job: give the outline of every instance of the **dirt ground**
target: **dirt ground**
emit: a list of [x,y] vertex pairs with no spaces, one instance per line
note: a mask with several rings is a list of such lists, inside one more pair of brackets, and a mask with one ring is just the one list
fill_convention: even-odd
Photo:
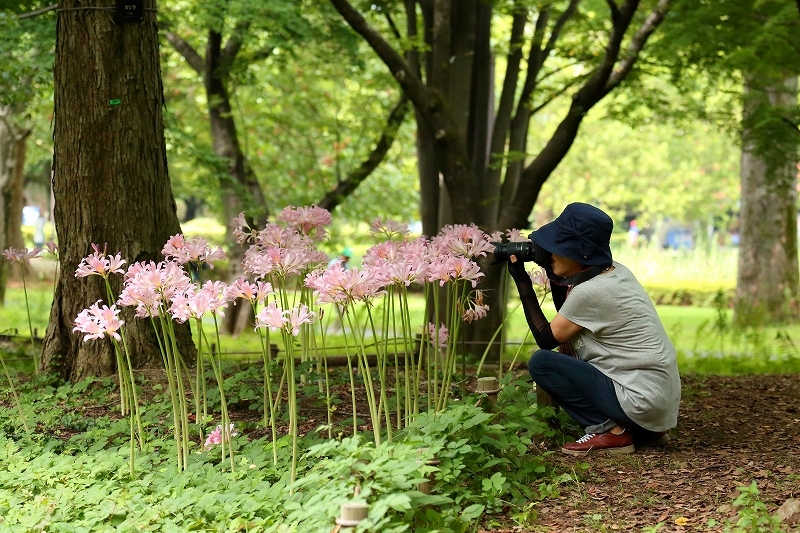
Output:
[[[763,502],[771,513],[790,500],[800,497],[800,375],[763,376],[683,378],[683,396],[678,426],[671,434],[672,441],[663,448],[644,448],[631,455],[593,455],[578,459],[558,453],[551,457],[565,472],[575,469],[578,462],[588,463],[588,469],[583,472],[583,482],[564,487],[559,498],[534,505],[538,515],[530,526],[491,530],[499,532],[545,532],[636,531],[662,523],[659,532],[724,531],[726,520],[737,515],[732,501],[741,493],[736,488],[756,482]],[[783,527],[788,531],[800,531],[800,512],[785,520]],[[555,443],[545,443],[551,449],[559,449]],[[708,527],[710,519],[716,521],[716,526]]]

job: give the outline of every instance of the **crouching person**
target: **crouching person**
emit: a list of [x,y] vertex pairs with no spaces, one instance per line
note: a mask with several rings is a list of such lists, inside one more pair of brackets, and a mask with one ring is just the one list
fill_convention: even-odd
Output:
[[531,280],[521,261],[513,255],[509,257],[508,269],[517,286],[528,324],[540,348],[529,360],[529,372],[535,383],[550,395],[586,432],[585,436],[563,446],[562,452],[573,455],[584,455],[596,451],[628,453],[645,444],[662,445],[669,439],[668,431],[676,426],[681,390],[675,350],[645,290],[626,267],[613,261],[609,244],[614,222],[606,213],[588,204],[574,203],[567,206],[560,216],[531,234],[536,262],[545,269],[551,282],[552,295],[558,314],[549,322],[540,308]]

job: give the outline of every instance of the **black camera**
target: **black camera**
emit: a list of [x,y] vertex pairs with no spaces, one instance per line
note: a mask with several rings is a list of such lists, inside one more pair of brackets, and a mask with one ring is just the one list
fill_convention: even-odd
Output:
[[511,255],[516,256],[518,260],[525,262],[533,262],[545,269],[550,269],[552,254],[539,246],[532,238],[533,232],[527,237],[531,240],[504,243],[500,242],[492,242],[494,248],[495,264],[509,261]]

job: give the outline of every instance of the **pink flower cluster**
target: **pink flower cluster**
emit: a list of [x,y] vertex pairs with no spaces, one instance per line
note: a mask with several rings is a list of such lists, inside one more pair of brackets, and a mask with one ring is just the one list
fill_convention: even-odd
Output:
[[[282,210],[278,218],[279,223],[267,224],[264,229],[256,232],[247,226],[237,225],[235,232],[238,241],[252,243],[245,253],[243,264],[244,271],[258,280],[274,275],[280,278],[297,275],[327,263],[327,255],[317,249],[317,244],[326,234],[323,225],[329,225],[331,220],[330,213],[326,210],[315,206],[304,208],[295,208],[290,206]],[[241,214],[234,222],[238,224],[244,223],[244,218]]]
[[403,236],[408,235],[410,231],[407,224],[389,220],[384,220],[377,218],[371,222],[370,233],[377,235],[384,235],[389,239],[390,239],[396,236]]
[[313,238],[315,241],[320,242],[326,237],[327,233],[324,227],[330,226],[332,222],[332,218],[329,211],[315,205],[308,207],[298,207],[288,206],[284,208],[278,216],[277,220],[284,223],[289,227],[295,229],[303,235]]
[[223,260],[227,257],[224,251],[219,247],[213,250],[204,238],[198,236],[188,240],[180,233],[169,238],[169,239],[161,251],[165,258],[173,260],[179,264],[193,263],[199,265],[204,263],[213,269],[213,261],[219,260]]
[[[245,298],[255,305],[266,300],[273,292],[272,285],[262,282],[250,282],[241,277],[229,286],[219,281],[209,281],[199,288],[194,285],[183,266],[187,262],[202,262],[222,258],[225,254],[220,250],[212,250],[202,239],[196,238],[188,241],[180,235],[175,235],[165,246],[163,252],[170,260],[159,262],[135,262],[125,272],[121,266],[126,263],[119,254],[115,256],[107,255],[93,244],[94,252],[82,260],[76,272],[76,278],[97,275],[107,278],[112,273],[124,274],[124,285],[117,302],[121,306],[135,306],[135,316],[141,318],[161,316],[164,312],[180,323],[190,319],[200,319],[207,313],[222,316],[229,303],[237,298]],[[80,313],[76,321],[75,331],[87,333],[86,339],[102,338],[105,333],[114,337],[122,322],[116,319],[119,311],[116,307],[100,309],[96,304]],[[297,317],[291,317],[296,323]]]
[[[210,450],[216,445],[220,445],[223,440],[222,432],[223,426],[219,424],[215,429],[210,432],[205,442],[204,447],[206,451]],[[237,436],[238,432],[234,429],[234,425],[232,422],[229,427],[229,431],[228,434],[230,437]]]
[[[441,286],[448,282],[465,281],[476,287],[483,274],[473,257],[484,256],[493,249],[488,236],[477,227],[473,226],[448,226],[436,237],[429,241],[423,237],[410,240],[394,241],[390,240],[375,245],[367,251],[362,260],[363,269],[345,270],[336,264],[323,270],[312,271],[305,279],[306,286],[313,289],[318,304],[336,303],[346,305],[357,300],[367,301],[384,293],[384,289],[390,286],[407,287],[412,284],[437,283]],[[400,226],[378,220],[373,223],[373,230],[385,227],[384,234],[400,230]],[[473,320],[485,316],[486,306],[478,306],[470,314]]]
[[442,323],[438,327],[432,323],[428,323],[428,333],[431,344],[439,348],[446,348],[449,337],[449,331]]
[[195,289],[193,285],[185,291],[174,295],[171,299],[170,313],[174,319],[181,323],[191,319],[201,319],[205,314],[210,313],[219,316],[225,316],[223,311],[228,305],[226,284],[219,281],[208,281],[199,289]]
[[254,305],[263,303],[267,297],[274,294],[272,284],[259,281],[252,283],[243,277],[236,280],[228,286],[225,296],[228,300],[233,301],[238,298],[242,298],[247,300]]
[[341,265],[337,264],[322,270],[313,271],[305,277],[305,285],[314,290],[318,305],[334,303],[346,306],[358,300],[367,302],[384,293],[383,289],[384,281],[375,276],[375,269],[368,268],[360,269],[344,269]]
[[93,275],[97,275],[107,279],[112,273],[116,273],[120,274],[124,273],[122,266],[127,262],[121,258],[121,254],[117,252],[116,256],[106,255],[106,246],[102,252],[94,242],[91,246],[95,251],[91,254],[83,258],[75,273],[75,277],[87,277]]
[[193,287],[193,283],[181,265],[172,261],[166,261],[157,263],[152,262],[138,262],[131,265],[124,276],[125,284],[119,298],[120,305],[136,307],[136,316],[142,318],[159,316],[162,308],[168,309],[173,299],[190,291]]
[[463,321],[470,322],[484,318],[487,314],[489,306],[483,303],[484,297],[483,291],[477,290],[473,293],[472,297],[467,300],[465,309],[463,315]]
[[301,325],[313,323],[316,318],[316,314],[310,311],[306,305],[302,304],[289,310],[285,310],[281,308],[273,301],[263,308],[256,316],[256,329],[269,327],[272,331],[282,330],[295,336],[299,335]]
[[101,308],[99,299],[96,303],[80,312],[76,318],[74,331],[85,333],[84,342],[93,339],[100,339],[107,335],[117,340],[122,340],[118,332],[124,322],[118,318],[120,310],[113,304],[110,308],[104,304]]
[[443,228],[437,236],[432,239],[432,246],[441,254],[451,254],[469,258],[474,258],[479,256],[485,257],[487,253],[494,250],[494,246],[491,243],[488,235],[475,225],[450,225]]

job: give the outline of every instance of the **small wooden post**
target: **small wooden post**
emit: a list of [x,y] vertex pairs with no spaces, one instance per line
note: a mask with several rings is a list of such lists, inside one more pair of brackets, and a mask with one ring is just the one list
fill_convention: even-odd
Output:
[[537,401],[537,405],[541,407],[549,406],[553,407],[558,408],[558,404],[547,392],[540,388],[541,387],[536,386]]
[[477,379],[477,393],[486,395],[488,402],[488,408],[491,410],[495,408],[497,401],[497,397],[500,390],[498,379],[499,378],[491,376],[493,377],[482,377]]

